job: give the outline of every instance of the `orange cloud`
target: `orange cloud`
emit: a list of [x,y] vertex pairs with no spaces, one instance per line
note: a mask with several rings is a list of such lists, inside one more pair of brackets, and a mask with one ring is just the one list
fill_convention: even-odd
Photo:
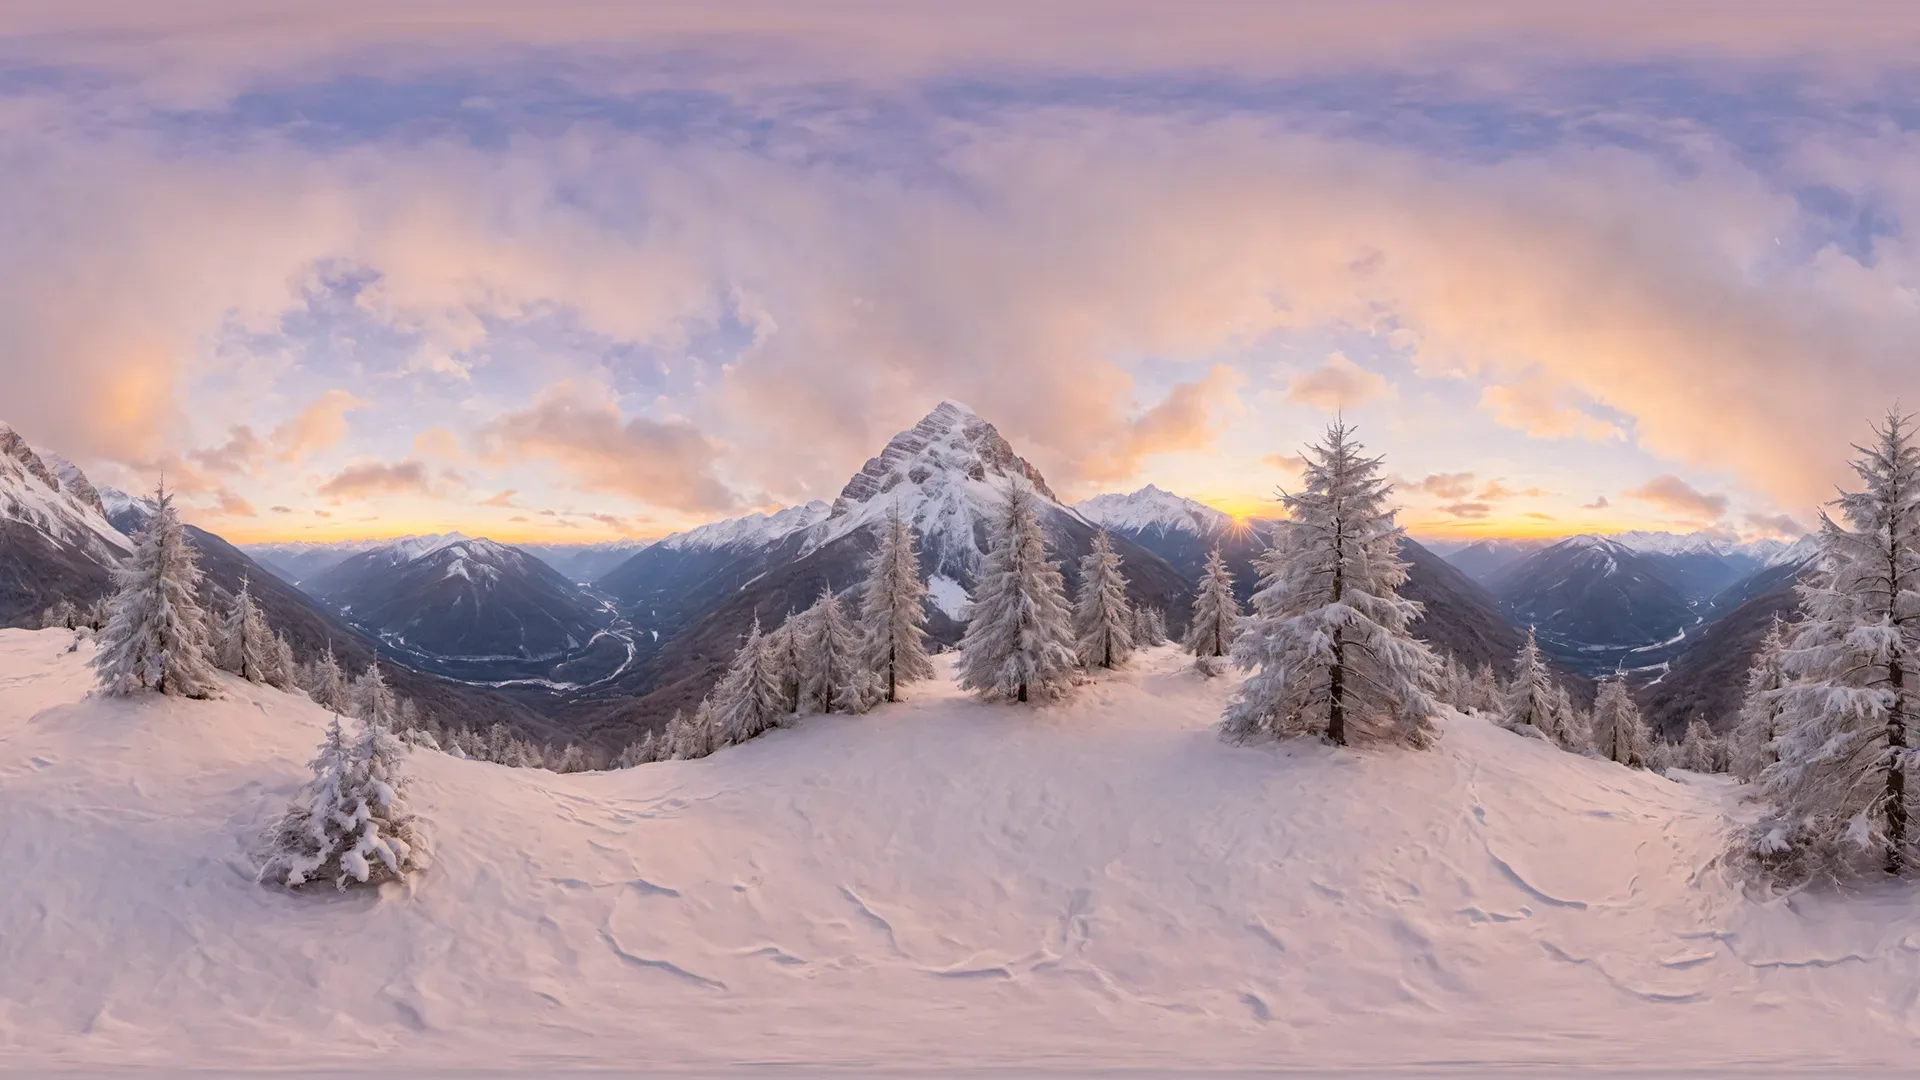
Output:
[[530,408],[501,416],[480,428],[475,436],[485,455],[498,460],[545,460],[559,465],[581,488],[623,495],[652,504],[690,512],[719,512],[735,508],[740,501],[713,473],[721,447],[685,420],[655,420],[643,417],[625,418],[609,403],[606,390],[562,381],[543,390]]
[[1286,391],[1286,400],[1315,406],[1330,411],[1354,407],[1391,394],[1391,385],[1382,375],[1360,368],[1342,354],[1335,352],[1321,368],[1293,377]]
[[338,502],[392,495],[430,495],[428,471],[425,465],[416,459],[393,463],[371,462],[349,466],[321,485],[317,492]]
[[1729,506],[1729,499],[1725,494],[1704,494],[1675,475],[1668,474],[1656,477],[1640,487],[1624,493],[1688,520],[1714,522],[1725,516]]

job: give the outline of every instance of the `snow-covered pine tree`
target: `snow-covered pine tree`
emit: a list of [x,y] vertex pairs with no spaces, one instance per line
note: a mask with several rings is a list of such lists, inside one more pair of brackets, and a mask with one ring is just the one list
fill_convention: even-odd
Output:
[[1601,756],[1618,763],[1638,768],[1648,767],[1651,741],[1651,734],[1637,706],[1629,694],[1623,677],[1617,675],[1600,681],[1591,723],[1593,748]]
[[1755,827],[1754,847],[1764,867],[1785,876],[1854,872],[1871,861],[1889,874],[1904,874],[1918,853],[1912,822],[1914,791],[1910,776],[1920,688],[1920,449],[1913,445],[1911,419],[1895,414],[1873,430],[1877,438],[1852,464],[1864,487],[1836,499],[1840,519],[1823,512],[1819,569],[1799,587],[1803,618],[1789,632],[1783,658],[1788,682],[1778,693],[1786,733],[1775,741],[1780,760],[1763,770],[1761,788],[1774,807]]
[[1138,625],[1137,640],[1142,646],[1155,647],[1168,643],[1168,634],[1164,612],[1156,607],[1143,607],[1138,610]]
[[41,617],[41,628],[46,629],[74,629],[79,625],[80,612],[71,600],[65,597],[61,597],[43,611]]
[[654,731],[648,731],[641,738],[629,744],[618,757],[614,764],[617,769],[626,769],[660,760],[659,747],[659,740]]
[[1551,733],[1557,743],[1564,749],[1575,752],[1585,751],[1589,745],[1588,719],[1574,703],[1569,692],[1564,684],[1555,684],[1553,719],[1554,728]]
[[787,716],[778,686],[762,645],[762,633],[757,618],[725,675],[711,693],[711,710],[718,739],[709,749],[745,742],[776,726]]
[[1002,513],[993,524],[990,547],[978,578],[959,660],[960,687],[983,695],[1010,697],[1020,702],[1063,696],[1071,687],[1076,662],[1063,580],[1057,564],[1049,560],[1035,494],[1017,480],[1009,483]]
[[165,694],[192,697],[211,697],[219,687],[211,656],[210,627],[196,597],[201,578],[195,551],[187,541],[170,493],[161,484],[152,499],[152,512],[134,538],[134,552],[112,574],[116,589],[110,618],[92,662],[101,686],[110,694],[128,694],[144,689],[156,689]]
[[1470,693],[1471,707],[1478,711],[1493,714],[1499,713],[1504,707],[1504,695],[1491,663],[1483,663],[1473,676]]
[[1097,532],[1088,554],[1081,559],[1079,588],[1072,615],[1076,648],[1081,663],[1088,667],[1114,668],[1126,662],[1134,647],[1133,628],[1136,619],[1127,597],[1127,581],[1122,573],[1120,556],[1113,550],[1110,536],[1104,529]]
[[1217,546],[1209,554],[1200,580],[1197,584],[1185,645],[1197,659],[1204,661],[1229,655],[1234,643],[1240,612],[1233,591],[1233,578]]
[[1503,725],[1514,730],[1531,728],[1544,738],[1555,739],[1557,726],[1555,712],[1557,701],[1557,688],[1546,666],[1538,646],[1534,630],[1530,627],[1526,638],[1516,656],[1513,676],[1508,685],[1501,712]]
[[351,715],[365,721],[377,723],[391,731],[395,727],[399,710],[399,703],[375,660],[353,683],[349,694]]
[[269,835],[270,850],[259,872],[259,879],[296,887],[329,880],[339,889],[405,877],[406,873],[427,868],[427,839],[422,823],[408,811],[403,796],[408,783],[401,765],[407,747],[381,722],[361,722],[357,736],[348,741],[336,714],[312,766],[314,775],[304,792]]
[[351,693],[345,676],[329,643],[325,651],[314,663],[310,677],[311,685],[306,687],[313,700],[324,708],[334,712],[345,714],[350,713],[352,708]]
[[252,599],[249,581],[243,576],[240,590],[232,599],[228,612],[219,627],[218,662],[220,667],[255,683],[266,683],[278,662],[278,650],[264,616]]
[[104,595],[95,599],[85,612],[83,618],[83,624],[96,631],[104,630],[111,618],[111,606],[110,599]]
[[789,612],[788,616],[779,626],[763,635],[761,640],[768,671],[776,686],[781,709],[790,714],[800,711],[803,678],[800,664],[799,643],[805,635],[805,621],[801,614]]
[[1261,733],[1322,735],[1338,745],[1377,741],[1424,747],[1436,737],[1435,717],[1441,707],[1430,694],[1437,663],[1430,649],[1407,631],[1423,607],[1398,595],[1408,573],[1397,551],[1402,534],[1386,501],[1392,487],[1380,477],[1381,459],[1364,457],[1348,426],[1335,422],[1322,445],[1308,447],[1304,489],[1281,496],[1291,519],[1275,531],[1273,546],[1259,558],[1260,583],[1232,648],[1235,664],[1252,673],[1224,713],[1223,732],[1240,741]]
[[267,675],[268,683],[279,689],[290,691],[296,689],[296,679],[297,663],[290,643],[283,633],[276,631],[273,636],[272,662]]
[[1707,773],[1723,771],[1722,748],[1703,715],[1696,714],[1690,721],[1679,751],[1679,766],[1692,771]]
[[1784,664],[1785,629],[1783,621],[1776,615],[1750,664],[1738,724],[1730,739],[1729,755],[1731,771],[1744,781],[1755,782],[1779,757],[1774,741],[1785,733],[1784,706],[1779,694],[1787,682]]
[[861,594],[860,619],[866,668],[874,677],[876,692],[887,702],[897,701],[899,686],[933,677],[934,669],[926,649],[925,610],[927,587],[921,580],[911,523],[895,508],[890,512],[870,562]]
[[865,664],[860,633],[829,585],[824,585],[821,594],[804,618],[805,636],[798,639],[798,665],[801,677],[800,711],[818,713],[856,713],[864,711],[870,703],[871,683]]

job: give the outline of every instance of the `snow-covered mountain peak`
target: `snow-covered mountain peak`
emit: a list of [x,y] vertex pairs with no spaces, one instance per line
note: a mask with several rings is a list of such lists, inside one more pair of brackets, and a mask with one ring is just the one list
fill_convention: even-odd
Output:
[[726,548],[758,548],[772,544],[799,530],[811,527],[826,519],[833,508],[823,500],[815,501],[783,509],[772,514],[756,513],[710,523],[663,538],[657,546],[667,550],[714,550]]
[[911,428],[896,435],[848,481],[834,505],[835,517],[857,513],[856,507],[896,490],[902,484],[940,487],[964,480],[1004,483],[1008,477],[1018,476],[1049,500],[1058,501],[1037,469],[1020,457],[993,425],[955,402],[944,401]]
[[[51,458],[61,469],[54,468],[10,426],[0,422],[0,517],[22,522],[62,547],[78,548],[97,561],[111,563],[131,549],[131,541],[108,521],[98,494],[77,467],[61,458]],[[60,469],[72,477],[66,484],[61,480]]]
[[1202,536],[1212,535],[1228,527],[1233,521],[1228,514],[1196,501],[1149,484],[1130,494],[1107,493],[1094,496],[1075,504],[1073,508],[1090,523],[1109,529],[1132,533],[1177,531]]

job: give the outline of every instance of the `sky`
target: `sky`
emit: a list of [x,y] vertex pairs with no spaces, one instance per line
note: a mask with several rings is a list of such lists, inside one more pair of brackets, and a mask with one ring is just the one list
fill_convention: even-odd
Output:
[[7,0],[0,16],[0,420],[116,487],[145,488],[164,475],[196,522],[240,543],[458,531],[515,542],[637,538],[834,494],[866,458],[944,398],[967,402],[1071,499],[1153,483],[1240,514],[1273,513],[1275,491],[1298,481],[1301,450],[1338,414],[1386,461],[1412,532],[1437,539],[1655,529],[1792,537],[1814,522],[1877,416],[1920,403],[1920,247],[1903,230],[1920,206],[1920,6],[1889,3],[1219,2],[600,2]]

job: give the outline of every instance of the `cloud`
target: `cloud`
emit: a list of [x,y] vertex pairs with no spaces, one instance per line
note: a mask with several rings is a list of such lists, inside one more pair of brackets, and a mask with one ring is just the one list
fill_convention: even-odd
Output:
[[1309,463],[1303,455],[1292,455],[1275,453],[1263,456],[1259,460],[1259,464],[1282,471],[1294,473],[1304,472]]
[[315,517],[326,519],[333,516],[331,512],[317,509],[313,511]]
[[1666,474],[1654,478],[1640,487],[1622,494],[1647,502],[1665,511],[1690,521],[1716,522],[1727,513],[1729,501],[1725,494],[1704,494],[1674,475]]
[[301,461],[319,451],[331,448],[341,442],[348,432],[345,413],[364,407],[368,403],[342,390],[334,389],[326,392],[300,412],[296,417],[276,427],[271,436],[276,458],[281,462],[292,463]]
[[458,436],[450,429],[441,425],[435,425],[416,434],[413,441],[414,454],[425,458],[441,460],[458,460],[463,457]]
[[1744,517],[1746,524],[1762,537],[1786,540],[1796,540],[1808,533],[1808,529],[1791,515],[1783,513],[1771,514],[1749,512]]
[[1476,519],[1487,517],[1491,512],[1492,508],[1490,504],[1482,502],[1461,502],[1438,508],[1443,512],[1459,518]]
[[354,500],[394,495],[430,495],[428,470],[424,463],[417,460],[407,460],[395,463],[371,462],[349,466],[321,485],[317,494],[339,501]]
[[518,492],[513,489],[506,489],[482,501],[480,505],[494,507],[511,507],[515,505],[512,501],[513,496]]
[[1431,474],[1421,480],[1404,484],[1404,489],[1418,491],[1441,499],[1460,500],[1472,494],[1476,474],[1471,472]]
[[190,452],[187,456],[209,471],[221,474],[241,474],[255,471],[268,452],[266,444],[257,438],[249,426],[240,425],[231,428],[226,442],[212,449]]
[[1625,434],[1617,425],[1594,416],[1572,404],[1564,387],[1535,373],[1512,383],[1488,387],[1483,390],[1480,400],[1481,407],[1493,413],[1500,424],[1526,432],[1531,437],[1549,439],[1576,438],[1599,441],[1625,438]]
[[1330,411],[1355,407],[1392,393],[1391,384],[1382,375],[1362,369],[1340,353],[1335,352],[1321,368],[1293,377],[1285,393],[1288,401],[1315,406]]
[[528,409],[505,414],[482,426],[475,435],[484,455],[501,460],[544,460],[558,465],[581,489],[621,495],[667,508],[696,513],[722,512],[736,508],[740,500],[714,473],[721,448],[686,419],[625,418],[608,402],[605,390],[563,380],[544,389]]
[[1533,519],[1545,521],[1549,521],[1556,520],[1555,516],[1547,513],[1535,511],[1528,511],[1524,516]]
[[290,514],[294,512],[292,508],[282,505],[275,505],[270,508],[271,512],[277,514]]
[[1606,509],[1610,507],[1610,503],[1606,496],[1602,495],[1596,497],[1594,501],[1583,505],[1583,509]]
[[1534,486],[1516,491],[1505,486],[1502,478],[1493,478],[1473,497],[1482,501],[1501,501],[1513,498],[1536,498],[1550,496],[1552,492]]
[[217,493],[215,505],[216,511],[220,514],[228,516],[257,517],[257,512],[248,500],[225,488],[221,488]]
[[1087,471],[1090,481],[1129,478],[1138,472],[1141,457],[1175,451],[1203,449],[1213,444],[1219,432],[1215,413],[1235,402],[1234,394],[1245,378],[1232,367],[1217,364],[1201,379],[1176,384],[1163,399],[1131,422],[1118,449],[1104,465]]

